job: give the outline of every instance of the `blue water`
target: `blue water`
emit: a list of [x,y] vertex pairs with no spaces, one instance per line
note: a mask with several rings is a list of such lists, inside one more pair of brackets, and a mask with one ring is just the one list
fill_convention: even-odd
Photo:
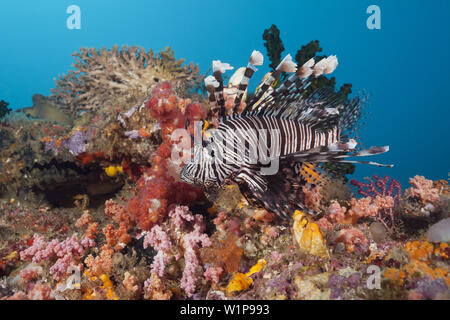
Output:
[[[406,185],[409,177],[418,174],[434,179],[448,178],[450,158],[449,130],[450,73],[448,16],[450,12],[450,0],[418,1],[383,0],[247,1],[209,1],[80,0],[0,1],[0,98],[9,102],[13,108],[30,106],[33,93],[49,94],[54,85],[53,78],[69,70],[73,61],[71,54],[81,47],[110,47],[116,44],[133,44],[158,50],[170,45],[177,57],[198,63],[203,73],[207,71],[212,59],[220,59],[237,67],[245,65],[252,50],[256,49],[265,53],[262,37],[263,30],[275,24],[279,27],[286,52],[294,55],[301,46],[312,40],[319,40],[325,54],[336,54],[341,62],[335,73],[339,84],[351,82],[355,93],[365,89],[370,95],[370,113],[361,135],[366,146],[390,144],[391,152],[378,158],[374,161],[396,164],[391,170],[359,165],[355,175],[358,179],[374,173],[391,175]],[[369,30],[366,26],[366,7],[376,3],[381,9],[381,30]],[[81,30],[69,30],[66,26],[66,8],[73,3],[81,8]],[[262,77],[268,70],[267,63],[258,73]]]

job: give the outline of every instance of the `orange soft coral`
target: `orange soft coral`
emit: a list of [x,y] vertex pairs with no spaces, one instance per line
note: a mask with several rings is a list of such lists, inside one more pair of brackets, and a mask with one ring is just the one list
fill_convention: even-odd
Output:
[[89,211],[88,210],[84,210],[82,215],[77,221],[75,225],[79,228],[84,228],[85,230],[85,236],[90,239],[94,240],[96,236],[96,234],[98,230],[98,223],[93,221]]
[[88,269],[87,274],[95,276],[99,276],[103,274],[110,274],[113,265],[112,258],[113,252],[115,251],[106,245],[104,245],[101,250],[98,256],[94,257],[92,254],[88,255],[84,261]]
[[124,279],[122,283],[126,290],[132,293],[138,291],[139,287],[136,283],[138,281],[137,277],[136,277],[132,275],[127,271],[124,274]]
[[110,199],[105,202],[105,208],[104,212],[106,216],[111,217],[115,222],[120,223],[124,223],[128,226],[132,226],[132,220],[126,209],[126,207],[121,205],[117,203],[112,199]]
[[166,288],[162,280],[154,273],[152,273],[150,278],[146,280],[144,284],[145,298],[152,300],[168,300],[172,297],[172,292],[166,289]]
[[439,190],[433,186],[433,181],[426,179],[425,177],[416,175],[414,178],[410,178],[409,181],[412,187],[406,190],[405,193],[406,196],[418,199],[424,204],[430,203],[431,204],[435,204],[439,202]]

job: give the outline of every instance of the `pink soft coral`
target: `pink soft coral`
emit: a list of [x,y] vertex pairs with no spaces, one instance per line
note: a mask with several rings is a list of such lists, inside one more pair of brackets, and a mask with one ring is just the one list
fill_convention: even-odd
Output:
[[173,222],[176,228],[180,229],[185,225],[185,221],[192,221],[194,220],[194,216],[189,212],[189,208],[186,206],[177,206],[169,212],[169,217],[173,219],[174,219]]
[[342,222],[345,218],[345,214],[347,210],[346,208],[342,206],[336,201],[332,201],[332,202],[328,209],[326,213],[330,220],[334,222]]
[[343,242],[347,251],[349,252],[353,252],[355,248],[355,245],[360,245],[361,247],[365,247],[368,243],[367,239],[361,231],[355,228],[350,228],[348,229],[344,229],[339,231],[338,236],[335,241],[338,242]]
[[205,227],[202,220],[202,216],[196,214],[195,221],[194,230],[183,237],[183,244],[185,251],[184,255],[185,263],[185,269],[184,269],[180,287],[184,289],[189,298],[191,297],[195,291],[195,284],[197,280],[197,270],[199,266],[199,262],[195,251],[200,247],[200,243],[202,247],[208,247],[212,244],[209,238],[206,234],[202,233]]
[[95,243],[92,239],[84,238],[83,240],[79,241],[76,235],[68,238],[60,242],[56,239],[55,239],[48,243],[39,235],[35,234],[33,238],[33,244],[28,248],[19,253],[22,260],[30,260],[36,263],[56,258],[56,262],[51,266],[50,271],[55,280],[59,281],[67,273],[67,269],[72,265],[77,263],[77,262],[84,254],[87,248],[94,247]]
[[303,185],[302,190],[305,195],[305,203],[306,207],[317,212],[320,211],[320,202],[323,196],[320,194],[321,188],[319,187],[315,187],[311,188],[311,187],[304,186]]
[[223,268],[221,267],[209,267],[204,273],[204,277],[208,280],[209,280],[217,284],[219,281],[220,276],[223,272]]
[[168,234],[158,225],[155,225],[145,236],[143,245],[145,250],[150,245],[158,251],[153,260],[151,267],[151,272],[156,274],[160,277],[164,276],[164,271],[166,267],[170,260],[169,255],[168,257],[167,252],[171,247],[171,242]]

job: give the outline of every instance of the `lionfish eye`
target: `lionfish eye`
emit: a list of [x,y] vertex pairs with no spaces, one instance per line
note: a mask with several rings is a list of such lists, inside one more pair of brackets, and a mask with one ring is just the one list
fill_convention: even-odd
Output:
[[201,119],[202,127],[202,133],[204,133],[207,129],[209,126],[209,122],[207,120]]

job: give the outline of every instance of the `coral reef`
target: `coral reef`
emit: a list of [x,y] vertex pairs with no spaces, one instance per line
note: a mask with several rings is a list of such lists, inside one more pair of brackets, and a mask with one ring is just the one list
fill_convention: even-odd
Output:
[[[76,69],[58,80],[53,97],[34,96],[33,107],[6,114],[0,122],[0,299],[150,299],[154,300],[187,299],[450,299],[449,227],[450,197],[447,180],[431,181],[420,175],[410,179],[411,187],[403,191],[397,180],[375,175],[363,182],[353,180],[347,185],[345,175],[353,173],[350,166],[321,166],[324,174],[303,188],[306,206],[318,212],[319,216],[310,216],[301,211],[289,212],[293,221],[280,223],[272,213],[248,203],[235,184],[204,191],[180,181],[181,163],[171,156],[191,146],[192,140],[186,141],[173,133],[181,130],[192,135],[195,121],[202,120],[205,125],[202,134],[208,137],[207,126],[214,127],[217,119],[205,105],[205,99],[190,92],[200,78],[195,67],[183,67],[168,49],[156,56],[137,47],[115,47],[111,50],[82,49],[76,56]],[[273,26],[265,35],[273,64],[283,50],[278,30]],[[322,51],[317,40],[301,48],[295,58],[300,64]],[[321,74],[337,63],[333,57],[324,57],[315,65],[302,71]],[[232,83],[224,98],[227,108],[231,108],[235,89]],[[319,76],[315,86],[334,86],[334,80]],[[350,86],[345,86],[340,90],[344,98],[350,93]],[[379,271],[375,282],[373,270]],[[245,108],[244,98],[239,108]]]

